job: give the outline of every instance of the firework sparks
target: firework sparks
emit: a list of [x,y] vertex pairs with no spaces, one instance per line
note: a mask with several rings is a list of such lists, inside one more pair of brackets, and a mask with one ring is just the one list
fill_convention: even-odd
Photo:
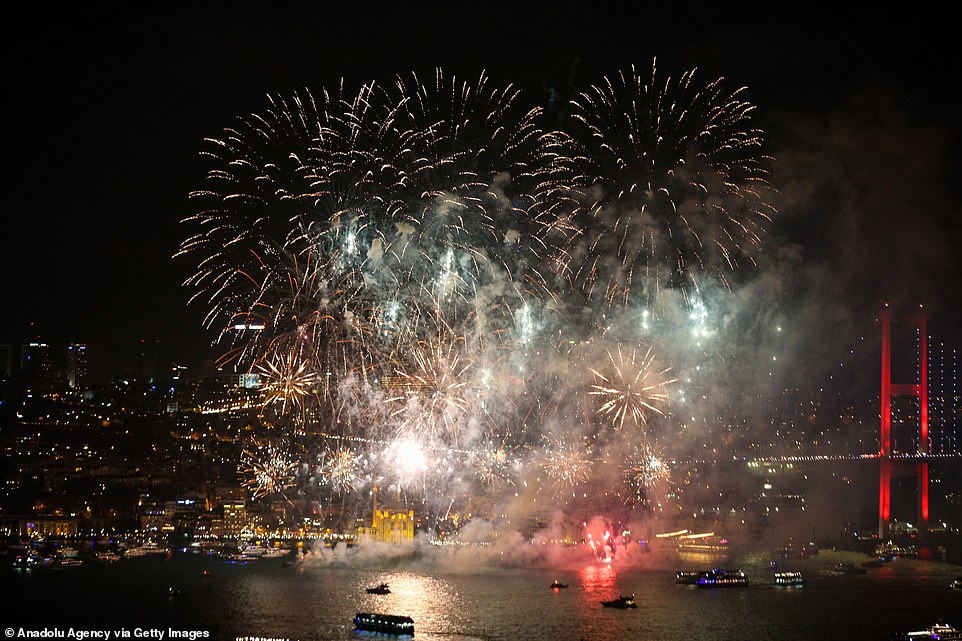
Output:
[[775,210],[768,202],[773,192],[768,182],[768,158],[761,151],[764,135],[750,124],[753,106],[742,97],[743,90],[726,90],[722,78],[701,86],[694,70],[683,73],[677,80],[659,78],[654,63],[647,81],[632,68],[586,91],[573,101],[575,158],[586,195],[575,214],[582,231],[569,253],[580,258],[572,266],[573,277],[591,297],[624,304],[634,300],[650,305],[664,288],[678,288],[687,296],[698,288],[701,275],[712,274],[727,285],[727,276],[744,262],[753,264]]
[[284,491],[294,485],[295,475],[298,465],[292,461],[281,447],[274,445],[267,445],[256,450],[246,449],[242,452],[239,474],[242,480],[242,486],[252,491],[252,498],[256,500],[273,495],[279,495],[287,498]]
[[571,440],[564,436],[556,437],[550,435],[545,437],[545,445],[540,457],[540,466],[550,483],[554,488],[556,493],[570,489],[590,479],[593,462],[588,448],[582,441]]
[[294,407],[302,408],[304,399],[314,393],[317,383],[316,371],[299,351],[283,351],[273,353],[273,358],[258,364],[256,370],[264,379],[261,387],[264,407],[274,404],[279,404],[283,413],[289,404]]
[[[632,70],[590,88],[574,101],[574,122],[569,133],[544,131],[542,109],[526,107],[512,86],[494,86],[485,75],[466,83],[438,71],[424,82],[412,73],[389,84],[271,98],[266,112],[241,119],[213,142],[207,185],[191,195],[197,209],[185,222],[194,227],[177,254],[197,261],[186,285],[209,307],[205,323],[231,342],[227,358],[261,376],[264,408],[276,410],[280,430],[293,424],[325,487],[347,496],[366,482],[393,482],[400,491],[424,489],[424,504],[452,507],[444,493],[479,487],[490,491],[537,477],[557,495],[595,478],[592,446],[616,436],[596,432],[591,412],[628,439],[627,425],[646,433],[654,415],[663,416],[673,378],[649,349],[620,347],[663,338],[652,303],[663,290],[681,291],[690,312],[692,334],[700,344],[717,332],[707,315],[705,278],[727,285],[730,272],[754,261],[773,214],[761,133],[750,125],[751,104],[718,81],[701,86],[690,71],[674,81],[657,77],[654,67],[646,81]],[[241,473],[255,497],[279,495],[294,481],[293,467],[279,448],[244,451]],[[643,488],[661,482],[659,456],[624,463]],[[313,419],[353,445],[332,450],[319,445]],[[619,346],[605,351],[572,345],[594,345],[592,331]],[[594,375],[586,398],[584,372]],[[641,322],[627,321],[629,308]]]
[[403,393],[388,400],[399,408],[392,415],[400,418],[404,424],[414,424],[431,436],[440,435],[449,438],[457,446],[459,432],[469,408],[468,387],[464,376],[471,366],[471,362],[463,359],[460,352],[463,340],[444,333],[435,340],[418,342],[410,355],[413,367],[407,371],[399,368],[397,385]]
[[342,493],[347,493],[357,488],[361,481],[361,463],[360,458],[357,454],[343,446],[339,446],[335,449],[325,452],[320,468],[320,472],[324,483]]
[[623,354],[620,345],[614,354],[608,350],[607,376],[594,368],[589,368],[598,381],[592,385],[589,394],[600,398],[602,402],[597,411],[610,419],[616,428],[622,429],[626,420],[641,428],[647,425],[649,413],[653,412],[663,416],[663,412],[658,406],[667,403],[669,399],[666,387],[678,379],[666,378],[671,368],[656,371],[653,348],[649,347],[644,355],[638,360],[636,348],[631,350],[630,355]]

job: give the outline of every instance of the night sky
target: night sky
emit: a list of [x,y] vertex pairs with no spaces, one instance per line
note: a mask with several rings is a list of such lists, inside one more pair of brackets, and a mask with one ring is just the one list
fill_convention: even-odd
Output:
[[[518,3],[437,8],[414,4],[331,10],[326,3],[239,3],[203,10],[122,9],[95,3],[64,10],[45,6],[8,17],[4,46],[10,72],[6,78],[7,201],[3,218],[1,343],[36,335],[50,342],[87,341],[95,370],[106,374],[134,366],[139,339],[159,340],[164,359],[194,366],[219,353],[201,324],[205,308],[187,305],[188,291],[179,285],[192,272],[190,261],[171,259],[187,230],[178,222],[192,212],[187,193],[202,185],[206,166],[199,157],[204,137],[215,137],[238,116],[266,110],[266,95],[334,86],[343,76],[348,86],[436,67],[466,79],[486,69],[494,84],[517,83],[527,102],[544,105],[560,121],[568,101],[589,84],[632,64],[644,70],[657,55],[659,69],[672,75],[697,66],[702,82],[724,76],[731,87],[745,85],[776,162],[772,181],[782,194],[757,283],[742,295],[760,294],[754,303],[791,322],[797,353],[833,355],[868,329],[881,302],[927,305],[931,332],[962,344],[959,243],[962,208],[957,197],[962,180],[962,141],[959,124],[959,51],[946,16],[808,10],[804,17],[735,9],[722,2],[712,9],[616,9],[599,4],[554,4],[547,11],[524,8]],[[827,336],[834,338],[811,351],[811,340]]]

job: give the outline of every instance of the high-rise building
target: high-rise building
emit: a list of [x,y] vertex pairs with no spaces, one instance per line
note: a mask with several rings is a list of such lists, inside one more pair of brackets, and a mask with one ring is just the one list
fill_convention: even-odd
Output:
[[940,454],[962,454],[962,429],[960,429],[960,418],[962,418],[962,397],[960,393],[958,373],[959,369],[959,350],[947,346],[942,342],[930,336],[928,342],[928,371],[930,452]]
[[67,346],[68,356],[68,371],[67,375],[69,387],[74,390],[82,390],[86,388],[88,384],[87,353],[87,345],[80,343],[71,343]]
[[29,387],[41,391],[49,391],[57,388],[58,377],[52,361],[51,351],[48,344],[40,340],[31,340],[21,346],[20,368],[24,376],[24,382]]

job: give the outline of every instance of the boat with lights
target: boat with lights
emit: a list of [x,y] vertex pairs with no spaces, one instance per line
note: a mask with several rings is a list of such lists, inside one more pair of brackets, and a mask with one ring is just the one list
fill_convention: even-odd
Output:
[[696,585],[699,578],[700,578],[708,573],[707,571],[699,570],[684,570],[676,572],[675,583],[685,585]]
[[892,641],[921,641],[925,640],[938,641],[962,641],[962,632],[952,626],[945,624],[938,623],[923,630],[908,632],[896,633],[891,636]]
[[355,631],[370,632],[400,636],[414,636],[414,622],[411,617],[374,613],[356,613],[354,620]]
[[705,573],[697,579],[695,585],[700,588],[741,587],[745,587],[749,585],[749,580],[742,570],[734,570],[715,568]]
[[774,572],[773,578],[775,586],[790,587],[798,587],[806,584],[806,580],[800,571],[788,570],[783,571],[778,571]]
[[568,584],[560,582],[558,579],[554,580],[550,586],[552,589],[556,589],[567,588]]
[[622,596],[616,599],[608,601],[602,601],[601,603],[603,607],[609,608],[624,609],[637,608],[637,606],[634,595]]

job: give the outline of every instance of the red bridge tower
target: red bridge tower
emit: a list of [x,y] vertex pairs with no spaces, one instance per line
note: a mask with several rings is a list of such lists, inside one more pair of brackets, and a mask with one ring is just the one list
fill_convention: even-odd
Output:
[[[887,304],[881,314],[882,343],[881,364],[880,458],[879,524],[878,535],[880,539],[888,539],[891,516],[891,480],[894,472],[916,476],[918,483],[917,523],[919,535],[923,536],[928,530],[929,509],[928,464],[923,458],[919,461],[903,461],[892,458],[891,435],[891,399],[896,396],[915,396],[919,401],[919,435],[918,454],[924,457],[929,451],[928,420],[928,373],[926,319],[922,306],[914,313],[894,319]],[[918,351],[919,383],[897,384],[892,382],[891,366],[892,346],[892,335],[891,328],[893,323],[901,323],[916,327],[919,333]]]

